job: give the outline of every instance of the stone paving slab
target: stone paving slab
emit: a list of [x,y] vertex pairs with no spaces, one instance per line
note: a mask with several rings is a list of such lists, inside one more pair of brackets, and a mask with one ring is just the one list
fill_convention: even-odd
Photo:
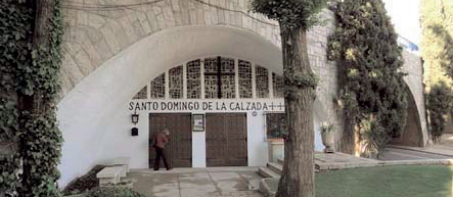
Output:
[[158,171],[154,171],[149,169],[132,169],[131,171],[135,173],[152,174],[166,174],[179,173],[177,174],[185,173],[206,172],[236,172],[240,173],[245,172],[252,172],[256,171],[258,167],[250,166],[252,167],[218,167],[198,168],[175,168],[168,171],[162,168]]
[[216,187],[212,181],[209,174],[206,172],[198,172],[194,173],[185,173],[179,174],[179,180],[180,188],[183,189],[211,189],[216,189]]
[[179,197],[181,196],[179,191],[177,190],[172,190],[170,191],[157,192],[153,192],[150,194],[146,194],[147,196],[154,197]]
[[151,174],[135,173],[131,173],[127,175],[134,181],[133,188],[134,190],[148,196],[180,196],[179,190],[178,175],[176,174],[168,174],[164,177],[158,178],[151,176]]
[[178,169],[167,171],[137,170],[132,170],[128,177],[134,182],[133,187],[134,190],[146,196],[175,197],[211,197],[226,196],[231,197],[240,196],[242,197],[251,196],[255,197],[262,196],[258,191],[259,182],[261,177],[256,172],[257,168],[244,167],[240,167],[237,169],[229,167],[230,168],[221,168],[211,169],[211,168],[203,170],[199,169],[193,170],[181,169],[181,173]]
[[240,180],[242,179],[238,173],[234,172],[211,172],[213,173],[209,173],[209,174],[213,180],[214,181],[216,182],[224,180]]
[[221,193],[221,196],[226,197],[262,197],[263,195],[257,191],[238,191],[234,192],[225,192]]
[[238,172],[239,175],[247,181],[248,189],[249,190],[259,190],[260,180],[261,182],[262,177],[255,171],[253,172]]
[[207,190],[201,189],[181,189],[180,194],[181,192],[181,197],[217,197],[221,196],[221,193],[216,189]]
[[210,180],[202,179],[204,180],[200,180],[184,181],[180,181],[180,188],[183,189],[216,189],[216,187],[214,183]]
[[195,172],[191,173],[182,173],[178,174],[179,176],[180,181],[182,179],[190,179],[188,180],[195,179],[210,179],[210,174],[207,172]]
[[238,180],[233,180],[229,181],[222,181],[216,182],[216,186],[222,191],[220,192],[228,192],[241,191],[245,191],[249,190],[248,187],[248,185],[246,181]]

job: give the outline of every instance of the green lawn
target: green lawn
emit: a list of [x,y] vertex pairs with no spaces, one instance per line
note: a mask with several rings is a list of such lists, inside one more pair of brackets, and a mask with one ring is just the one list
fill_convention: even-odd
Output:
[[316,175],[316,196],[337,196],[356,197],[387,196],[385,197],[404,196],[414,197],[417,196],[438,196],[436,197],[452,196],[452,181],[453,177],[452,166],[430,165],[425,166],[394,166],[376,167],[349,169],[321,173]]

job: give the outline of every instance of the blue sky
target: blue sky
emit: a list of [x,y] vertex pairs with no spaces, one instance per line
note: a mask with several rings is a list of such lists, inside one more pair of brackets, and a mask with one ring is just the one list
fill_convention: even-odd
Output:
[[419,21],[419,8],[420,0],[382,0],[385,4],[388,14],[391,18],[397,32],[402,36],[408,39],[414,43],[419,45],[421,37],[421,31]]

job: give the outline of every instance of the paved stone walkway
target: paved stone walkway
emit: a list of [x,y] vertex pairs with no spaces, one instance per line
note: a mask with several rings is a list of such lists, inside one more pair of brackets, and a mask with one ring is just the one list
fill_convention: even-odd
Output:
[[170,171],[136,170],[132,170],[127,176],[133,180],[133,189],[138,192],[146,196],[171,197],[216,197],[220,196],[237,197],[259,197],[263,196],[258,191],[259,183],[261,178],[257,173],[257,167],[241,167],[235,168],[229,167],[227,168],[220,168],[192,169],[186,168],[178,169],[174,169]]
[[391,147],[385,148],[379,157],[379,160],[387,161],[406,160],[417,160],[438,159],[452,159],[452,153],[451,156],[448,154],[444,154],[440,151],[445,151],[443,150],[439,151],[434,149],[430,149],[414,147],[393,146]]
[[453,156],[453,134],[443,134],[440,138],[440,142],[434,144],[427,147],[426,148],[427,151],[432,152],[448,155]]
[[436,143],[431,145],[427,145],[426,147],[413,147],[393,145],[389,145],[384,151],[380,157],[380,160],[412,160],[435,159],[453,159],[453,134],[444,134],[440,137],[440,141]]

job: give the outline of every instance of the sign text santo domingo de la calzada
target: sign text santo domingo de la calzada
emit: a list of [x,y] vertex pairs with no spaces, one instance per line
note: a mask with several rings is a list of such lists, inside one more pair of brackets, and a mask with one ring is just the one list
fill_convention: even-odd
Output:
[[163,111],[167,112],[190,111],[227,111],[231,112],[240,111],[284,111],[284,102],[277,100],[275,101],[263,101],[259,102],[247,101],[134,101],[129,103],[129,111]]

